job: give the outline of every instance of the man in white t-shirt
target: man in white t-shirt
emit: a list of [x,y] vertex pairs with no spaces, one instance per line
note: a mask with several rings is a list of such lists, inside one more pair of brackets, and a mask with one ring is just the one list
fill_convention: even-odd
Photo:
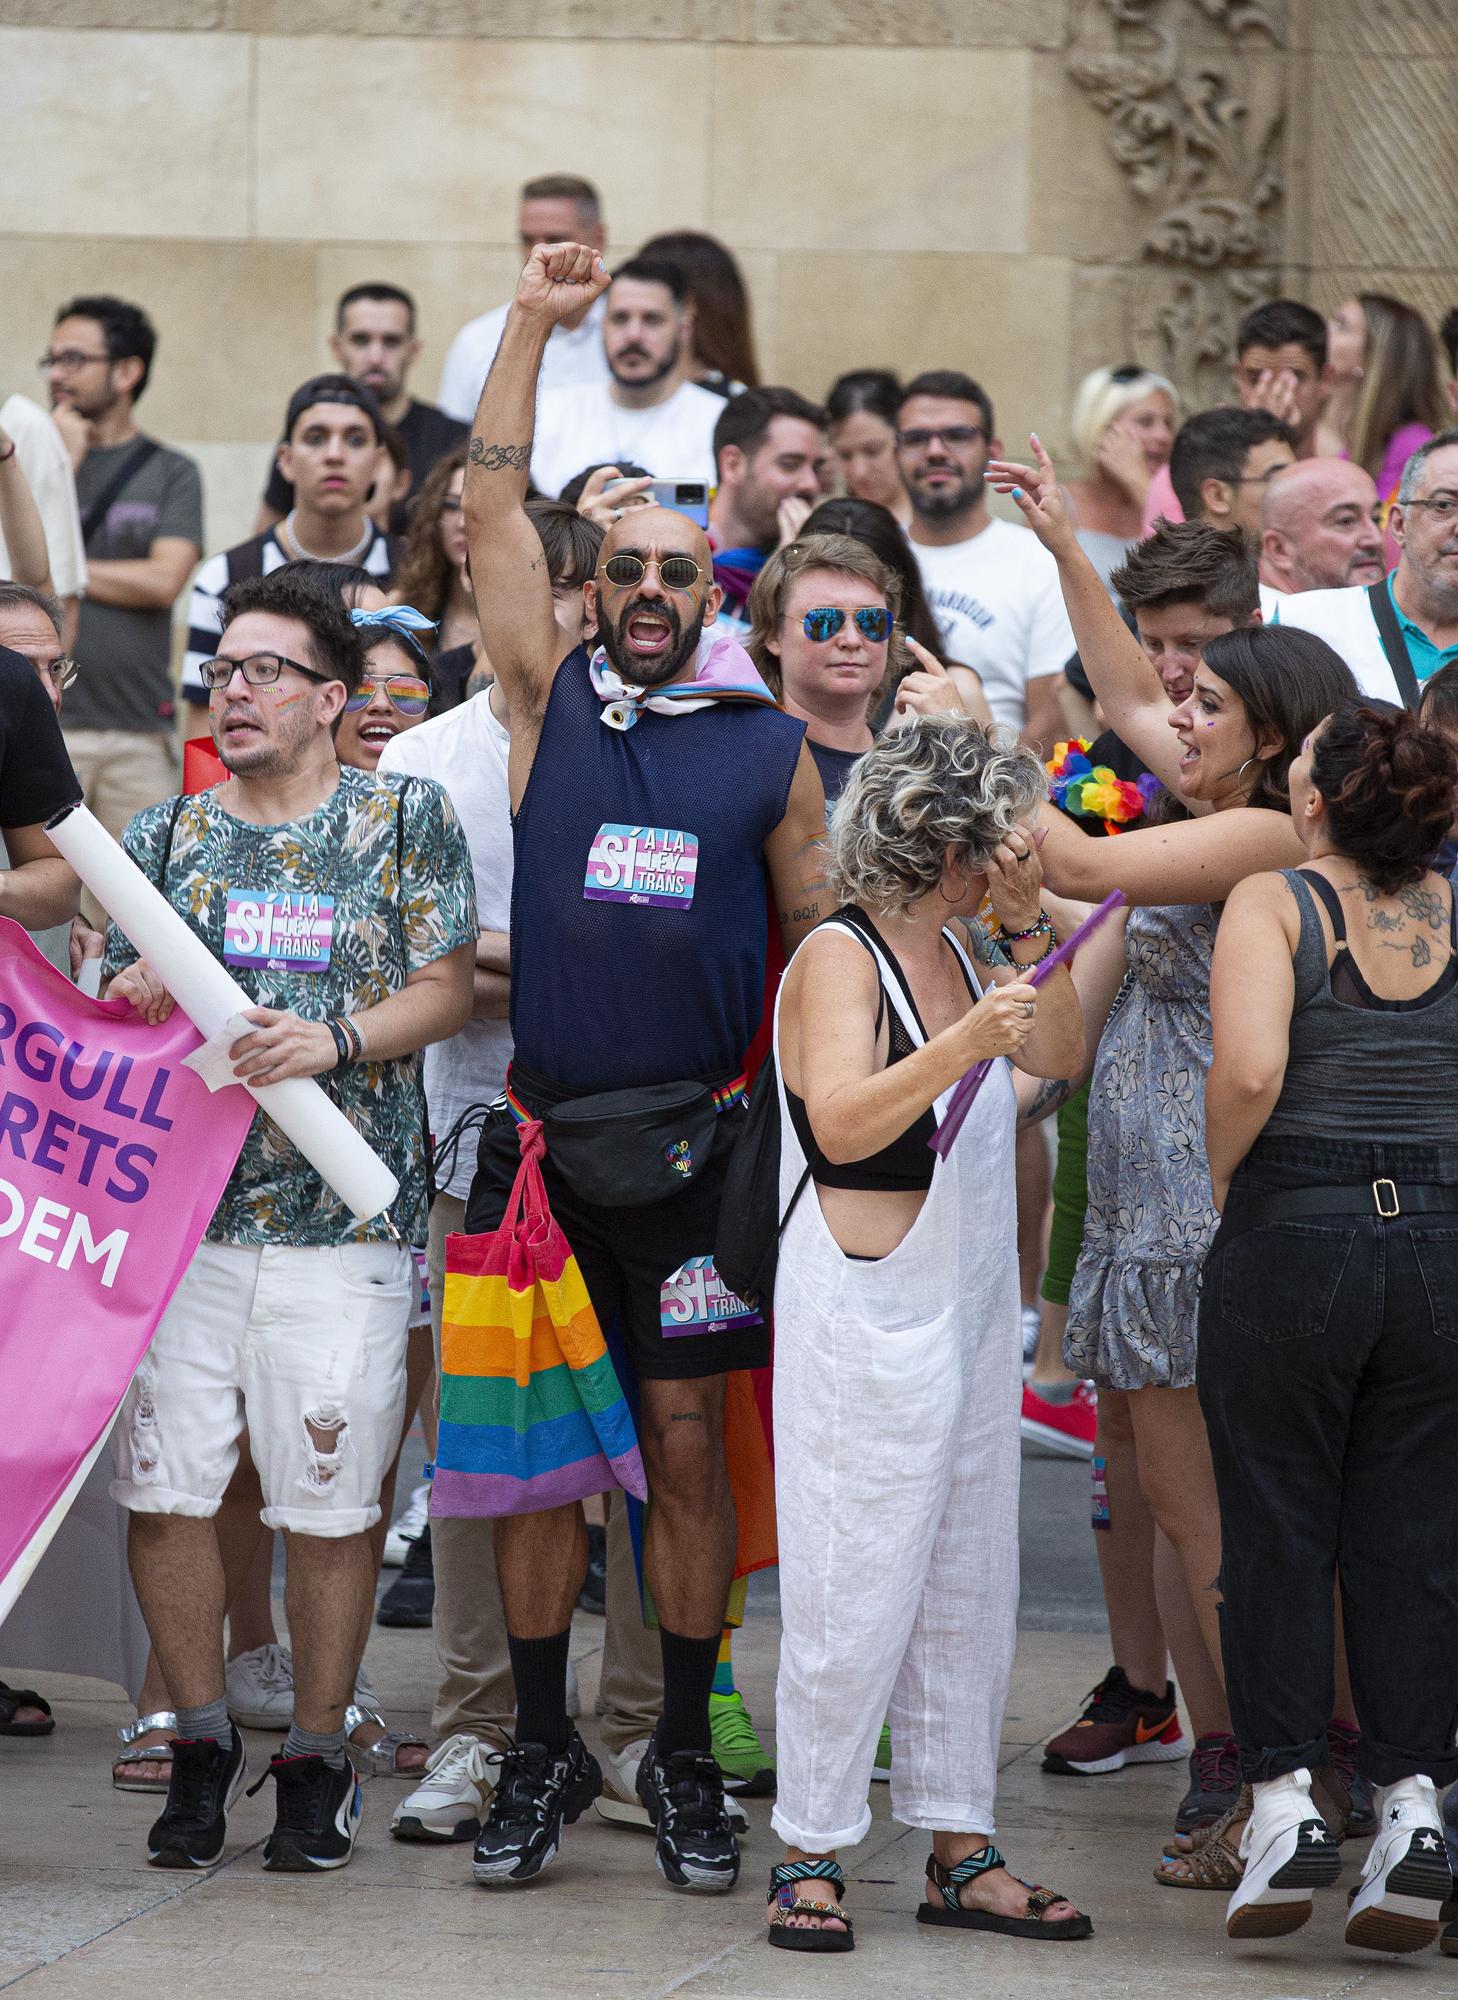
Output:
[[682,271],[668,260],[639,257],[621,265],[604,296],[603,349],[610,374],[606,381],[544,391],[540,396],[531,464],[531,480],[540,492],[555,498],[574,475],[588,466],[631,460],[657,477],[714,482],[713,436],[725,400],[691,381],[693,310]]
[[1054,742],[1067,731],[1056,694],[1065,663],[1075,650],[1053,560],[1029,531],[990,516],[984,474],[988,458],[1000,452],[990,400],[974,381],[957,371],[941,370],[918,375],[904,390],[898,416],[897,459],[912,505],[911,541],[931,606],[944,638],[947,659],[970,667],[980,675],[995,720],[1018,729],[1023,740],[1051,754]]
[[1410,668],[1410,674],[1395,669],[1384,641],[1369,585],[1359,582],[1338,589],[1311,590],[1281,601],[1278,610],[1279,623],[1311,631],[1328,642],[1346,661],[1364,694],[1394,702],[1406,702],[1438,670],[1458,659],[1458,427],[1438,433],[1409,457],[1386,526],[1403,551],[1397,566],[1385,580],[1386,601],[1395,616],[1394,636]]
[[[607,240],[598,193],[591,182],[571,174],[549,174],[527,182],[520,192],[519,239],[524,260],[537,244],[576,240],[602,252]],[[441,410],[469,425],[504,328],[508,306],[504,304],[466,323],[453,339],[445,360],[438,400]],[[556,325],[544,353],[540,381],[545,389],[606,380],[608,370],[601,339],[604,303],[600,298],[577,320]]]
[[[73,466],[65,441],[49,412],[18,392],[0,404],[0,434],[12,441],[16,460],[41,520],[49,566],[50,590],[61,601],[64,621],[63,643],[68,650],[75,644],[79,599],[85,589],[87,574]],[[0,533],[0,576],[11,577],[13,572],[4,539]]]

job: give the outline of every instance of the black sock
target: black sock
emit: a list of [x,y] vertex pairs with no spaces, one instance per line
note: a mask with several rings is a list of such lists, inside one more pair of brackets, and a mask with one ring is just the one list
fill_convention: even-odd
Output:
[[659,1626],[664,1686],[664,1705],[656,1736],[660,1753],[664,1758],[684,1749],[710,1753],[709,1700],[721,1642],[720,1633],[701,1639],[684,1637]]
[[516,1693],[516,1740],[520,1743],[541,1743],[554,1754],[566,1748],[571,1727],[566,1708],[566,1686],[570,1629],[545,1639],[523,1639],[508,1633],[508,1645]]

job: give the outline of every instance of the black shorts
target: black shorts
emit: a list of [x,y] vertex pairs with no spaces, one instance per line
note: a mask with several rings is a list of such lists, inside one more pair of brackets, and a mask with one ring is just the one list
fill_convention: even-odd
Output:
[[[595,1311],[605,1334],[616,1319],[639,1379],[694,1379],[769,1365],[771,1341],[767,1320],[719,1286],[713,1256],[723,1182],[735,1135],[747,1112],[738,1107],[719,1113],[719,1139],[705,1167],[679,1194],[647,1205],[607,1207],[576,1197],[556,1170],[549,1152],[541,1167],[550,1208],[578,1262]],[[465,1230],[479,1234],[499,1227],[520,1163],[517,1122],[505,1106],[491,1111],[481,1131],[476,1170],[465,1212]]]

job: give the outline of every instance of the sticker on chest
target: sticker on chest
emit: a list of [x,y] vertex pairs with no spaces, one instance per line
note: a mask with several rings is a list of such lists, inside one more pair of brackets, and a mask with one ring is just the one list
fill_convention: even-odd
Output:
[[676,829],[603,823],[590,845],[583,893],[586,900],[602,900],[647,906],[688,908],[693,902],[700,844],[696,835]]
[[227,900],[223,958],[228,965],[285,971],[320,972],[329,969],[334,919],[334,897],[302,892],[229,889]]
[[762,1315],[727,1288],[719,1276],[712,1255],[689,1259],[662,1284],[660,1295],[660,1326],[664,1337],[699,1336],[762,1325]]

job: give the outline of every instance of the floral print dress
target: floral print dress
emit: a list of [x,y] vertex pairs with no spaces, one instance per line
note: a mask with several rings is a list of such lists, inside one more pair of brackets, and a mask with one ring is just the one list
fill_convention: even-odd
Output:
[[1211,905],[1137,909],[1128,918],[1125,943],[1130,967],[1099,1046],[1089,1096],[1088,1204],[1083,1242],[1070,1294],[1065,1356],[1069,1366],[1104,1387],[1128,1391],[1152,1386],[1193,1388],[1196,1377],[1196,1329],[1202,1265],[1219,1220],[1212,1203],[1204,1133],[1204,1088],[1211,1057],[1209,987],[1216,918]]

